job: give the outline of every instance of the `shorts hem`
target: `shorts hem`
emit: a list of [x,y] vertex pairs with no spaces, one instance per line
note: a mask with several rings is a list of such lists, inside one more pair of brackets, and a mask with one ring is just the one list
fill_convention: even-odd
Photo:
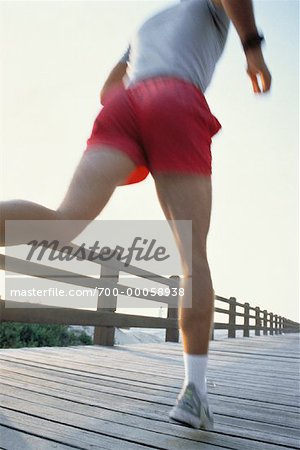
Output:
[[153,176],[158,175],[188,175],[195,176],[199,175],[206,176],[211,176],[212,174],[212,170],[204,170],[198,169],[200,170],[190,169],[182,169],[184,168],[178,169],[171,168],[165,169],[152,169],[151,167],[150,171]]
[[147,165],[143,158],[140,158],[135,155],[132,154],[131,150],[130,150],[124,145],[118,143],[114,143],[106,141],[99,141],[88,144],[87,146],[84,153],[88,152],[89,151],[101,151],[105,149],[100,148],[98,147],[104,146],[109,149],[123,153],[130,158],[133,163],[137,166],[145,166]]

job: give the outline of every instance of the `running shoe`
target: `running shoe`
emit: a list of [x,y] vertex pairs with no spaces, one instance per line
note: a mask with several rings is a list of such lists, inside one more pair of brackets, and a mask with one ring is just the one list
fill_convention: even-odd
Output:
[[170,412],[169,417],[174,420],[191,426],[197,429],[201,429],[212,430],[214,422],[212,412],[208,404],[207,396],[200,398],[193,383],[190,383],[183,389],[178,398],[175,405]]

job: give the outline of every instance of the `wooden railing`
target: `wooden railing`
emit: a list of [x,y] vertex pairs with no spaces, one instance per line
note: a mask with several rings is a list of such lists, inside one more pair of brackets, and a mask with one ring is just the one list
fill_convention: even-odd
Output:
[[[8,256],[0,255],[0,269],[16,273],[65,283],[79,287],[94,289],[108,288],[111,293],[110,297],[104,294],[98,296],[97,311],[57,307],[39,306],[26,302],[16,302],[4,300],[0,300],[0,322],[19,322],[28,323],[78,325],[95,327],[94,336],[94,344],[101,345],[114,345],[115,328],[128,328],[132,327],[149,328],[159,328],[166,329],[166,341],[178,341],[179,335],[177,320],[177,308],[178,300],[177,296],[146,295],[142,292],[138,295],[132,295],[132,297],[139,298],[168,305],[168,314],[166,318],[117,313],[117,296],[113,294],[115,289],[122,293],[129,287],[119,283],[119,276],[120,272],[153,281],[160,286],[178,289],[179,283],[177,276],[167,278],[131,265],[127,266],[118,260],[113,258],[108,261],[93,260],[94,263],[99,265],[100,276],[96,278],[31,262]],[[72,244],[74,252],[79,248]]]
[[[243,337],[250,337],[250,331],[253,330],[255,336],[266,335],[270,335],[286,333],[299,332],[300,330],[300,324],[266,310],[261,310],[259,306],[254,307],[247,303],[240,303],[233,296],[228,299],[218,296],[216,296],[216,301],[227,304],[228,305],[227,309],[223,308],[215,307],[215,312],[224,314],[228,316],[228,323],[224,323],[214,322],[214,330],[218,330],[222,329],[228,330],[228,338],[235,338],[238,330],[242,332]],[[242,323],[236,323],[239,319]],[[239,309],[243,311],[238,311]]]
[[[159,328],[166,329],[165,341],[178,342],[179,336],[177,313],[178,298],[176,296],[146,295],[142,292],[138,295],[131,296],[168,305],[167,318],[134,315],[117,313],[117,297],[115,287],[120,293],[128,287],[119,283],[119,274],[122,272],[154,281],[159,284],[171,288],[179,289],[179,277],[173,276],[169,278],[158,275],[133,266],[126,266],[115,258],[104,262],[97,260],[93,262],[101,266],[100,277],[96,278],[82,275],[7,256],[0,255],[0,269],[4,270],[9,266],[9,270],[19,274],[28,275],[66,283],[87,288],[110,288],[111,296],[98,295],[97,311],[57,307],[37,306],[27,302],[16,302],[0,300],[0,322],[13,322],[94,326],[94,344],[114,346],[115,328],[128,328],[132,327],[147,328]],[[214,330],[228,330],[228,338],[235,338],[238,330],[242,330],[244,337],[250,337],[250,331],[254,330],[256,336],[262,334],[269,335],[296,332],[300,331],[299,324],[285,318],[245,303],[240,303],[233,297],[227,299],[216,295],[216,302],[221,302],[223,307],[215,306],[215,312],[223,314],[228,316],[228,322],[214,322]],[[244,323],[236,323],[240,320]],[[106,306],[109,301],[109,308]]]

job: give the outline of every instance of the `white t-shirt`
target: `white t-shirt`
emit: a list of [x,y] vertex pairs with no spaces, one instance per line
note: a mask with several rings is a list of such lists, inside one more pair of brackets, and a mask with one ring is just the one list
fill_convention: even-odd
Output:
[[217,62],[222,54],[227,38],[229,26],[229,20],[223,8],[215,6],[211,0],[185,0],[160,12],[144,22],[132,40],[128,49],[119,62],[128,62],[128,82],[129,86],[141,80],[161,76],[172,76],[192,82],[204,92],[210,82]]

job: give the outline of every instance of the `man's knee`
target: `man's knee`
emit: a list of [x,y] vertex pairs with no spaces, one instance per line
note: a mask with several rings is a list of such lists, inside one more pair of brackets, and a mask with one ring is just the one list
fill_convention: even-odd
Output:
[[55,227],[57,231],[58,236],[57,237],[59,241],[64,242],[70,242],[78,236],[88,225],[91,222],[92,218],[88,218],[88,216],[83,214],[76,214],[76,212],[67,210],[66,209],[58,208],[56,211],[56,217],[57,223]]
[[192,253],[190,255],[186,255],[182,258],[183,274],[186,277],[193,276],[194,279],[201,278],[208,276],[210,277],[210,271],[207,256],[206,250],[205,246],[203,246],[198,248],[192,249]]

